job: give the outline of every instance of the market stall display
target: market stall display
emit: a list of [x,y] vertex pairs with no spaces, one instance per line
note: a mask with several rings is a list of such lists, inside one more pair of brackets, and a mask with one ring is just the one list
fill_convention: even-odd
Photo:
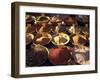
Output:
[[33,13],[34,14],[27,13],[26,16],[26,51],[27,49],[26,54],[27,54],[26,59],[27,64],[26,65],[27,67],[32,66],[47,66],[64,65],[78,65],[89,64],[89,29],[89,16],[83,15],[73,15],[67,14],[69,15],[57,14],[42,14],[38,15]]

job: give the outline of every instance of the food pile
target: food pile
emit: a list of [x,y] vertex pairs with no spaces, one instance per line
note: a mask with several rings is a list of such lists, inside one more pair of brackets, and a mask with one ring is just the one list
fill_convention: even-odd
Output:
[[78,65],[89,64],[90,60],[89,57],[89,16],[87,15],[83,15],[59,14],[49,14],[31,13],[27,13],[26,16],[26,65],[27,67],[40,66],[47,66],[64,65]]

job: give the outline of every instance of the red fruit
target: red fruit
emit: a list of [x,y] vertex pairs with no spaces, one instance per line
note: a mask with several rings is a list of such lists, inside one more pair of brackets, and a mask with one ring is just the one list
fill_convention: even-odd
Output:
[[68,60],[71,58],[70,51],[67,47],[63,47],[65,48],[54,48],[50,50],[49,56],[49,60],[55,65],[62,65],[67,64]]

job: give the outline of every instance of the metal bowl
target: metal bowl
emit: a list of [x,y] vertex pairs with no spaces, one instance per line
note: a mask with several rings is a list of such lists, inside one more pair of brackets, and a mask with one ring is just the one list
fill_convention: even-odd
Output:
[[54,35],[52,39],[52,43],[55,45],[59,46],[67,44],[70,40],[70,38],[67,34],[63,33],[59,33],[55,35]]
[[26,33],[26,45],[30,44],[33,40],[34,39],[34,35],[29,33]]
[[72,56],[74,59],[76,63],[81,64],[89,64],[90,61],[89,56],[90,55],[89,52],[89,48],[85,46],[81,45],[76,46],[74,47],[72,52]]
[[47,16],[39,16],[36,21],[36,23],[40,23],[47,22],[51,19]]
[[49,43],[52,39],[51,35],[47,33],[40,33],[42,34],[37,34],[33,42],[36,44],[45,45]]

